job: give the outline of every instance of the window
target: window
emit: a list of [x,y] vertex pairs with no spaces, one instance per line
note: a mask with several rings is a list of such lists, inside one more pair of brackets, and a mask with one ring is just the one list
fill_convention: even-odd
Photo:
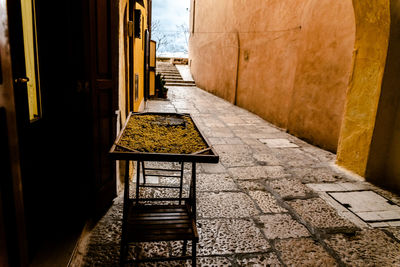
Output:
[[135,101],[137,101],[139,97],[138,95],[139,93],[139,76],[136,72],[135,77]]
[[143,35],[142,42],[142,50],[144,50],[144,45],[145,39],[144,36],[145,38],[144,31],[144,27],[145,29],[144,24],[144,16],[142,16],[142,37]]
[[196,12],[195,14],[196,10],[195,12],[196,1],[195,3],[196,0],[192,0],[191,5],[191,33],[193,34],[195,30],[195,18]]
[[141,39],[141,20],[142,22],[141,14],[141,10],[139,9],[135,9],[134,18],[134,30],[135,28],[134,34],[135,38]]

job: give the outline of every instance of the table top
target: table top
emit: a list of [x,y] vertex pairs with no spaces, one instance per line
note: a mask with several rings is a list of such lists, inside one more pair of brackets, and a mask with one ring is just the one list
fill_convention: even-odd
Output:
[[198,128],[195,121],[189,114],[183,113],[156,113],[152,112],[140,113],[132,113],[131,111],[122,130],[118,136],[109,153],[111,157],[116,160],[164,161],[177,162],[177,161],[190,162],[216,163],[220,160],[216,152]]

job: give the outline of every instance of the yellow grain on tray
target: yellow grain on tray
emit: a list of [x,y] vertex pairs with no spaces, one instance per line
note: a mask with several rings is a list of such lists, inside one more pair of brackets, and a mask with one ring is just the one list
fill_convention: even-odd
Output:
[[192,120],[189,116],[179,115],[132,115],[129,120],[121,138],[118,143],[119,147],[116,150],[126,152],[133,151],[146,152],[163,153],[190,154],[207,148],[207,146],[196,129]]

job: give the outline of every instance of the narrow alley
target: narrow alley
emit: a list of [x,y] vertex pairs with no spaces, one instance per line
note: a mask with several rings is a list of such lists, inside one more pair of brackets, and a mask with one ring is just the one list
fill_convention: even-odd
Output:
[[400,0],[365,1],[361,0],[292,1],[228,0],[94,0],[68,1],[57,11],[44,0],[0,0],[0,155],[0,240],[0,267],[105,266],[125,266],[147,262],[146,266],[400,266],[400,86]]
[[[197,250],[198,266],[400,266],[400,220],[361,220],[362,216],[352,213],[350,205],[341,205],[333,198],[334,194],[349,192],[366,192],[386,198],[392,207],[392,214],[399,214],[399,197],[338,169],[334,164],[336,156],[290,135],[255,115],[220,98],[195,87],[169,87],[168,101],[154,100],[147,102],[146,111],[190,113],[220,156],[219,164],[199,164],[197,172],[198,227],[200,239]],[[122,208],[123,199],[121,194],[106,214],[82,240],[72,266],[117,266],[119,262]],[[148,244],[135,250],[146,256],[170,256],[179,251],[179,242]],[[149,263],[144,266],[183,266],[182,262],[171,263]],[[161,195],[165,189],[152,189],[144,194]],[[168,179],[151,181],[157,183],[168,183]],[[375,211],[371,205],[369,216],[381,211]],[[368,196],[363,202],[368,203]]]

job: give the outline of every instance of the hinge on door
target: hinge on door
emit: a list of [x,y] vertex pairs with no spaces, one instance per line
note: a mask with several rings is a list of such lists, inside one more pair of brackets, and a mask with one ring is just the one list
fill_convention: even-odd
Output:
[[128,21],[128,35],[129,37],[133,37],[134,26],[133,21]]

